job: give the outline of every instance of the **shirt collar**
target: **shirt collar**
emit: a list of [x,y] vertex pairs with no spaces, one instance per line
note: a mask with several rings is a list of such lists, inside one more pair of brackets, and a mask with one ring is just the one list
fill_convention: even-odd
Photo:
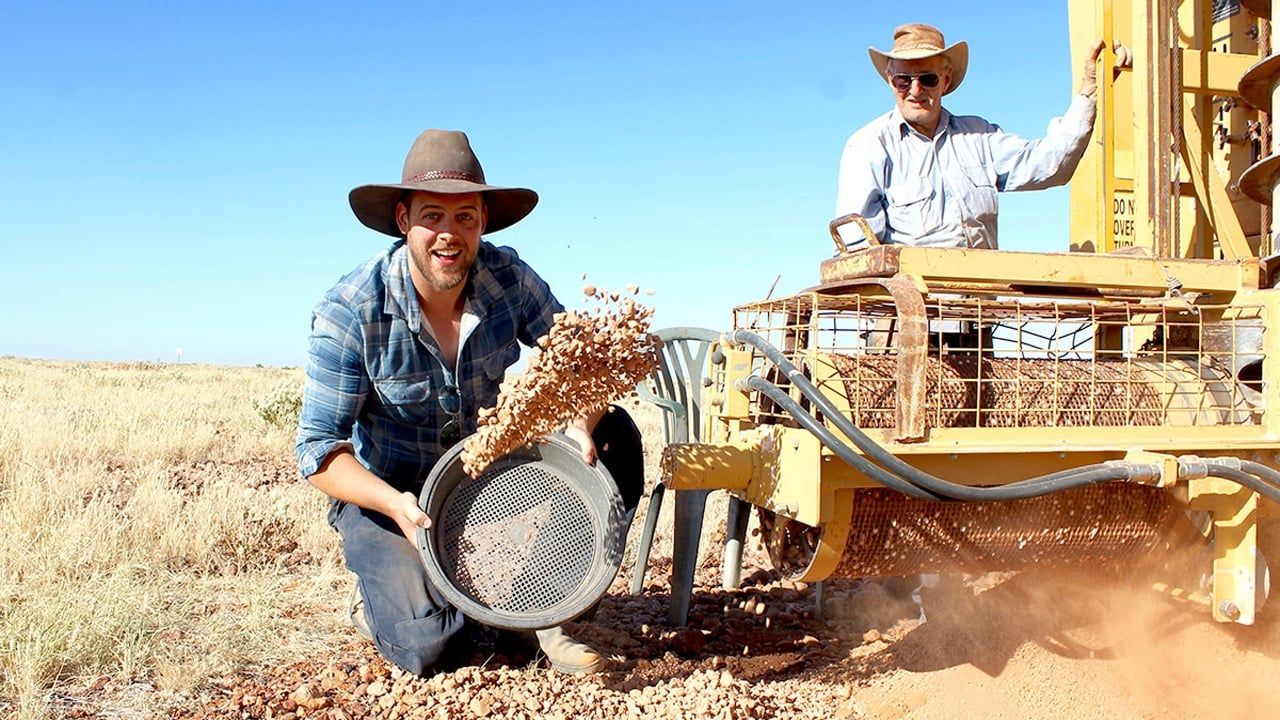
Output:
[[[919,137],[929,140],[915,130],[905,119],[896,105],[896,103],[890,114],[891,127],[897,128],[899,133],[899,137],[904,137],[909,133],[915,134]],[[940,113],[938,125],[938,130],[932,139],[935,140],[945,134],[950,129],[953,117],[944,106]]]
[[[421,309],[409,269],[409,254],[404,239],[392,246],[387,275],[388,301],[386,308],[389,313],[404,319],[413,332],[420,333],[422,329]],[[482,240],[464,290],[464,311],[482,318],[502,297],[500,286],[489,266],[489,259],[493,246]]]

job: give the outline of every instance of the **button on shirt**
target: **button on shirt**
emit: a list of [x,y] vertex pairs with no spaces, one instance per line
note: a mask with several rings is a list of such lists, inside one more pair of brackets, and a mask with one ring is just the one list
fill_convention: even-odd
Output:
[[402,240],[341,279],[314,309],[296,453],[301,474],[309,478],[333,452],[349,448],[366,468],[399,490],[416,492],[442,452],[438,431],[451,417],[439,406],[438,391],[453,379],[461,397],[460,424],[464,436],[475,431],[478,409],[494,405],[505,370],[519,359],[521,343],[530,347],[551,328],[554,314],[563,310],[545,282],[510,249],[481,241],[465,293],[463,329],[455,368],[446,368],[441,351],[428,330],[410,279],[407,248]]
[[[836,210],[837,217],[852,213],[863,215],[881,242],[923,246],[997,248],[997,192],[1042,189],[1067,183],[1086,149],[1096,110],[1094,99],[1076,94],[1066,114],[1051,121],[1044,138],[1029,140],[1009,133],[977,116],[954,116],[942,108],[938,128],[932,139],[912,129],[896,108],[855,132],[848,140],[840,161]],[[864,241],[855,224],[841,229],[845,242],[851,247]]]

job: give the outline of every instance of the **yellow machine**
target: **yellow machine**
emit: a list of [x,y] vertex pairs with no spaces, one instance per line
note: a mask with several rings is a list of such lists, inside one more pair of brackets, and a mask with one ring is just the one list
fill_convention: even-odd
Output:
[[[1270,208],[1278,192],[1280,141],[1274,141],[1267,113],[1280,85],[1280,55],[1273,55],[1270,0],[1072,0],[1071,46],[1081,52],[1097,37],[1123,42],[1135,52],[1131,70],[1100,74],[1098,125],[1071,187],[1071,253],[1030,253],[869,245],[848,251],[834,223],[835,256],[821,264],[819,285],[797,295],[743,304],[710,354],[700,442],[668,446],[663,463],[664,483],[679,494],[721,488],[758,509],[766,543],[780,571],[801,579],[1012,569],[1038,565],[1097,568],[1123,561],[1166,561],[1176,538],[1196,537],[1203,552],[1203,583],[1169,590],[1209,606],[1216,621],[1253,624],[1269,590],[1266,521],[1280,495],[1280,335],[1270,329],[1280,320]],[[677,558],[676,574],[692,577],[688,559]]]

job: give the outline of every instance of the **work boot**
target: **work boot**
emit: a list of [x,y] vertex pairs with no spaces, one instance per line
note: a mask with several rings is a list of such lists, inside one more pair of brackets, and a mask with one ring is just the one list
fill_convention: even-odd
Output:
[[353,588],[349,603],[349,618],[352,625],[360,636],[368,640],[373,641],[373,635],[371,631],[365,611],[365,604],[364,599],[360,591],[358,582]]
[[603,670],[607,663],[606,659],[588,645],[575,641],[565,633],[561,626],[536,631],[535,635],[539,646],[554,669],[567,674],[584,674]]

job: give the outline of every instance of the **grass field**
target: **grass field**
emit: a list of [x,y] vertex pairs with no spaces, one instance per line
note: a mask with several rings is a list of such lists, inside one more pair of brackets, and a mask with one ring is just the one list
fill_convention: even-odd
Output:
[[[66,709],[84,689],[110,682],[113,687],[136,686],[137,706],[118,708],[127,717],[176,702],[219,675],[325,651],[347,633],[342,608],[351,580],[342,565],[337,537],[324,521],[325,497],[297,476],[293,453],[294,415],[302,378],[301,370],[136,363],[70,363],[0,358],[0,589],[0,716],[37,719]],[[647,433],[657,432],[656,412],[639,412]]]

